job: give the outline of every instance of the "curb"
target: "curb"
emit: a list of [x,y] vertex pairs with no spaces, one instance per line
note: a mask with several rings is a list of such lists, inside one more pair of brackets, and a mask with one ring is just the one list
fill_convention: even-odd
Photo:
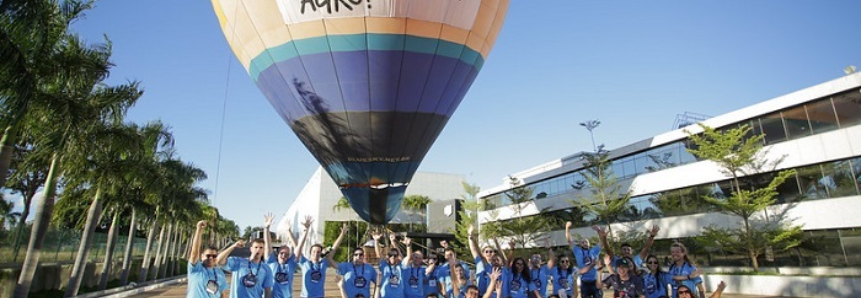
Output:
[[134,286],[127,286],[96,292],[89,293],[72,297],[75,298],[123,298],[139,294],[145,292],[181,283],[188,281],[186,275],[182,275],[180,276],[153,281],[144,285]]

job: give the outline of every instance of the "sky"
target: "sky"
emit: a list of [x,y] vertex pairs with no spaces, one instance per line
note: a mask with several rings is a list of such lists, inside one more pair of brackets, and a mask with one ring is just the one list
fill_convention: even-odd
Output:
[[[506,176],[592,147],[589,133],[578,124],[588,120],[601,120],[601,124],[594,132],[595,140],[611,150],[671,130],[677,115],[686,112],[715,116],[843,76],[844,66],[861,66],[860,0],[662,1],[553,1],[513,0],[495,46],[472,87],[424,159],[419,171],[459,174],[484,189],[500,185]],[[140,81],[145,93],[126,118],[137,123],[159,120],[171,126],[180,158],[206,171],[209,178],[198,185],[209,190],[212,204],[241,227],[262,225],[263,213],[283,214],[319,165],[273,109],[229,49],[209,1],[148,0],[144,1],[102,1],[72,28],[91,43],[103,42],[106,35],[113,45],[113,68],[108,84]],[[6,196],[19,206],[20,198]]]

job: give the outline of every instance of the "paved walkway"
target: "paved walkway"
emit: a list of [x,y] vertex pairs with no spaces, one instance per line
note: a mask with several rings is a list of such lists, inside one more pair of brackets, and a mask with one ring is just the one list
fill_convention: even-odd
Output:
[[[148,298],[153,297],[176,298],[185,297],[186,293],[186,283],[176,285],[136,295],[129,297],[136,298]],[[337,286],[333,279],[331,282],[327,282],[326,289],[327,298],[340,298]],[[776,298],[780,296],[762,296],[750,295],[728,294],[723,294],[721,298]],[[298,280],[294,284],[294,297],[299,297],[299,290],[301,287]],[[612,298],[612,290],[608,291],[604,291],[604,298]],[[327,279],[331,278],[332,275],[327,274]]]

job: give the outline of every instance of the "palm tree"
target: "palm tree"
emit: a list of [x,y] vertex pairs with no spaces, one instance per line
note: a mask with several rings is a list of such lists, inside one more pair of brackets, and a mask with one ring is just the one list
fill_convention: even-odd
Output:
[[[17,230],[13,250],[13,261],[17,261],[19,251],[26,220],[30,214],[32,200],[38,191],[44,184],[46,180],[50,155],[44,154],[37,156],[34,150],[33,145],[35,141],[29,132],[23,132],[21,144],[16,145],[12,157],[12,167],[9,168],[9,180],[7,180],[7,185],[12,194],[20,194],[23,201],[23,207],[17,225]],[[34,169],[32,170],[20,170],[18,169]]]
[[[412,218],[414,216],[418,213],[424,214],[425,207],[432,201],[426,196],[418,195],[409,195],[404,197],[403,203],[403,207],[407,209],[410,213]],[[413,225],[413,220],[411,220],[410,224],[411,230]]]
[[7,201],[0,196],[0,217],[0,231],[4,230],[7,222],[16,222],[22,213],[13,211],[14,207],[14,203]]
[[[118,199],[117,195],[123,193],[122,189],[127,186],[126,175],[131,172],[139,165],[136,161],[139,153],[135,151],[143,146],[135,125],[110,124],[95,127],[86,138],[90,142],[80,143],[84,147],[69,153],[65,166],[68,170],[66,189],[83,189],[85,194],[84,198],[92,198],[89,209],[81,241],[65,294],[66,297],[76,296],[82,280],[81,277],[91,246],[95,229],[100,221],[101,212],[104,205],[112,207]],[[112,251],[116,225],[119,215],[119,208],[113,208],[114,217],[109,234],[107,257],[112,257]],[[110,262],[108,258],[105,267],[110,270]]]

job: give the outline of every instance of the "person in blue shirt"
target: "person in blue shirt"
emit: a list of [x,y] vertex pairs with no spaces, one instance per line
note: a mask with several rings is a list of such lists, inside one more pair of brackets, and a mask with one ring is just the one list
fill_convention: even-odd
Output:
[[553,287],[552,294],[557,295],[557,297],[567,297],[576,298],[579,292],[576,286],[576,277],[577,273],[574,269],[568,256],[563,254],[559,256],[557,262],[548,262],[548,271],[552,279]]
[[457,255],[453,248],[448,245],[447,241],[443,240],[444,241],[439,242],[444,249],[444,257],[446,262],[440,266],[437,274],[442,280],[441,284],[441,293],[450,293],[452,290],[452,281],[451,274],[453,274],[452,268],[456,268],[457,266],[451,267],[448,260],[454,259],[464,272],[464,277],[465,275],[468,282],[470,275],[469,265],[462,261],[457,259]]
[[693,291],[694,297],[705,298],[705,291],[702,278],[700,276],[702,273],[688,257],[686,247],[681,243],[676,242],[671,245],[670,249],[672,260],[673,261],[668,270],[671,275],[674,282],[672,284],[672,290],[673,298],[679,298],[678,292],[679,290],[679,286],[683,285]]
[[[389,234],[390,244],[390,248],[385,258],[380,257],[379,268],[381,274],[379,298],[405,298],[405,288],[404,281],[407,262],[402,262],[400,250],[395,234]],[[380,241],[382,234],[376,231],[371,233],[374,241],[375,252],[379,256],[383,255]],[[418,279],[415,285],[418,288]]]
[[301,270],[302,282],[302,288],[300,293],[300,297],[305,298],[321,298],[325,297],[326,268],[339,269],[338,264],[332,258],[339,247],[348,230],[347,225],[344,224],[338,237],[334,243],[331,251],[326,255],[325,259],[321,256],[324,248],[321,244],[315,244],[311,246],[310,253],[310,258],[306,258],[303,254],[302,250],[296,250],[296,257],[298,260],[298,266]]
[[668,289],[669,284],[673,283],[672,277],[662,269],[657,256],[651,254],[646,257],[646,272],[643,276],[645,290],[647,298],[658,298],[664,296],[664,297],[668,296]]
[[493,270],[500,269],[500,278],[503,278],[502,282],[498,284],[507,298],[507,290],[504,278],[507,276],[507,270],[503,265],[501,257],[491,247],[487,246],[483,248],[484,257],[483,259],[477,242],[477,237],[474,233],[474,226],[470,226],[468,229],[468,236],[470,248],[476,265],[476,272],[475,279],[479,289],[479,296],[480,294],[483,298],[487,292],[496,292],[496,287],[490,287],[491,279],[490,274]]
[[[429,293],[425,292],[427,285],[428,275],[436,269],[435,261],[428,266],[423,265],[424,258],[421,251],[412,251],[411,238],[404,237],[403,243],[406,247],[406,255],[408,258],[403,260],[402,280],[405,282],[404,289],[404,296],[407,298],[426,298]],[[438,287],[432,294],[438,294]],[[434,285],[437,286],[436,281],[436,276],[434,280]]]
[[599,298],[603,297],[603,292],[597,286],[597,271],[600,267],[601,269],[599,255],[601,249],[600,245],[590,246],[590,241],[584,237],[579,240],[579,243],[575,244],[572,238],[570,231],[572,224],[569,220],[565,225],[566,238],[573,253],[579,269],[580,278],[581,282],[580,286],[581,298]]
[[447,250],[452,248],[446,248],[446,266],[449,268],[455,268],[448,273],[450,280],[450,285],[445,293],[444,297],[449,298],[463,298],[467,295],[469,291],[468,287],[473,286],[475,290],[474,296],[477,297],[479,292],[476,286],[471,285],[470,281],[470,277],[466,270],[468,270],[460,265],[453,252],[450,255]]
[[[255,239],[250,243],[249,248],[251,254],[250,258],[231,257],[227,258],[225,269],[232,272],[232,280],[230,288],[230,298],[271,298],[271,291],[274,278],[269,266],[266,266],[263,257],[265,242],[263,239]],[[240,240],[221,253],[226,256],[230,254],[234,249],[244,247],[244,241]]]
[[425,272],[424,289],[424,295],[429,297],[432,293],[436,295],[436,297],[441,297],[441,294],[445,292],[440,289],[443,288],[442,283],[444,276],[440,274],[442,272],[441,267],[439,263],[439,257],[434,251],[429,249],[428,254],[426,261],[427,265],[427,271]]
[[202,234],[207,225],[207,221],[199,221],[196,225],[196,230],[192,238],[192,246],[188,258],[189,259],[187,272],[188,284],[186,298],[221,298],[222,292],[228,288],[228,283],[222,270],[216,266],[218,262],[218,253],[217,249],[208,246],[201,251]]
[[597,230],[601,244],[605,249],[606,254],[610,257],[614,265],[613,268],[615,272],[615,262],[622,258],[630,258],[634,261],[636,266],[634,269],[643,267],[643,259],[647,256],[656,236],[660,229],[656,224],[648,233],[648,236],[642,249],[637,255],[633,255],[633,249],[631,245],[627,243],[623,243],[621,246],[621,256],[615,254],[613,247],[607,244],[607,234],[605,230],[599,227]]
[[[293,282],[297,261],[295,257],[291,252],[290,246],[286,245],[279,248],[277,253],[272,249],[269,229],[274,218],[273,213],[269,213],[264,216],[263,236],[264,235],[266,262],[273,274],[274,281],[273,284],[273,298],[293,298]],[[309,228],[313,220],[309,215],[303,224],[305,228],[304,234],[298,244],[293,236],[292,232],[288,227],[287,237],[291,244],[297,251],[302,250]]]
[[363,297],[370,297],[371,282],[376,286],[378,285],[377,278],[377,272],[373,266],[364,262],[364,250],[358,246],[352,253],[352,261],[340,263],[337,269],[338,274],[342,276],[342,283],[343,291],[348,298],[352,298],[359,294],[363,295]]
[[532,281],[530,277],[526,262],[523,258],[518,257],[513,260],[510,270],[510,272],[505,280],[505,283],[509,291],[505,293],[512,298],[527,298],[527,293],[530,288]]
[[529,265],[528,272],[529,270],[530,283],[528,295],[531,298],[545,298],[547,294],[547,288],[549,277],[549,268],[554,266],[555,259],[553,250],[550,247],[549,239],[545,239],[544,247],[548,250],[548,264],[542,264],[542,255],[537,252],[532,254],[529,260]]

